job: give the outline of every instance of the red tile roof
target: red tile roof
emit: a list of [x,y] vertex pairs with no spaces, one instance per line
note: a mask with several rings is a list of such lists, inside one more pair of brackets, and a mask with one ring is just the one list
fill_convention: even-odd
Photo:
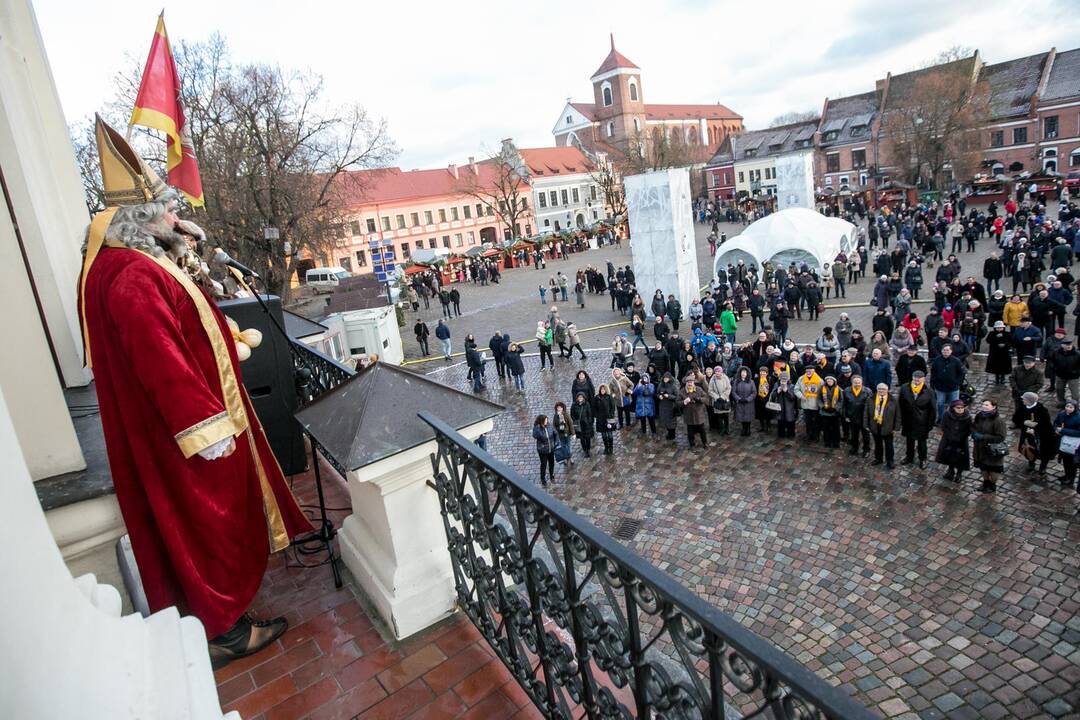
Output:
[[[448,168],[404,171],[397,167],[346,172],[339,179],[339,185],[345,204],[352,207],[442,195],[457,195],[461,184],[468,178],[472,171],[469,163],[457,166],[460,179],[455,179]],[[476,166],[480,182],[493,181],[495,177],[495,169],[488,163],[477,161]]]
[[646,118],[652,120],[677,119],[742,119],[742,117],[722,104],[645,104]]
[[[647,120],[694,119],[741,119],[743,117],[720,103],[715,104],[645,104],[644,108]],[[570,102],[571,106],[591,121],[596,121],[596,103]]]
[[619,68],[641,69],[636,65],[616,50],[612,33],[611,38],[611,48],[609,53],[601,65],[593,75],[593,77],[600,75]]
[[528,148],[518,150],[531,174],[538,176],[550,176],[560,174],[567,174],[591,172],[593,168],[584,154],[577,147],[566,147]]

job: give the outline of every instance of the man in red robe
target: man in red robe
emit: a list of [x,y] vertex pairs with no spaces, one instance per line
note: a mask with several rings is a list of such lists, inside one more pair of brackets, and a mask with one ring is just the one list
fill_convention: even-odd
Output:
[[191,250],[176,227],[186,227],[176,216],[177,196],[152,173],[117,133],[98,119],[98,141],[107,200],[116,205],[96,215],[89,229],[79,293],[89,365],[92,361],[105,439],[117,497],[129,534],[151,611],[174,606],[199,618],[205,626],[215,667],[257,651],[279,637],[288,626],[284,619],[256,622],[245,614],[264,576],[269,553],[283,550],[295,535],[313,530],[292,496],[240,380],[239,363],[229,327],[219,309],[177,264]]

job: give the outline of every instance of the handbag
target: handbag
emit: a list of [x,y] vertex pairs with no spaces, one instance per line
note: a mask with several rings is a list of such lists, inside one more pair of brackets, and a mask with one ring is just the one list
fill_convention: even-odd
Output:
[[773,400],[770,400],[765,403],[765,409],[772,412],[780,412],[782,408],[781,404],[777,401]]
[[1080,437],[1068,436],[1062,436],[1059,448],[1059,453],[1066,455],[1074,455],[1080,447]]
[[825,307],[824,303],[818,303],[816,306],[816,312],[819,314],[825,312]]
[[998,442],[996,443],[988,443],[986,447],[988,453],[991,457],[1000,458],[1008,454],[1008,445],[1004,442]]
[[730,401],[726,399],[722,398],[718,398],[713,401],[713,410],[720,413],[726,413],[730,411]]
[[560,442],[555,449],[554,456],[556,461],[561,462],[568,460],[571,454],[569,447]]

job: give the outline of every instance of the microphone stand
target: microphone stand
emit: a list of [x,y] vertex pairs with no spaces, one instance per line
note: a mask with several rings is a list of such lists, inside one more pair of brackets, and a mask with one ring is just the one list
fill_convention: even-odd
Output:
[[[309,443],[311,448],[312,466],[317,492],[320,520],[318,529],[314,532],[297,538],[293,541],[297,552],[303,554],[313,554],[325,550],[332,573],[335,588],[339,589],[343,587],[343,581],[339,564],[339,558],[333,548],[332,542],[336,535],[336,528],[328,516],[319,464],[318,451],[319,446],[314,437],[308,434]],[[245,280],[264,313],[269,319],[288,347],[292,340],[272,313],[258,291],[253,286],[257,276],[247,276]],[[318,543],[322,548],[308,549],[303,546]],[[299,373],[294,370],[294,385],[299,377]]]

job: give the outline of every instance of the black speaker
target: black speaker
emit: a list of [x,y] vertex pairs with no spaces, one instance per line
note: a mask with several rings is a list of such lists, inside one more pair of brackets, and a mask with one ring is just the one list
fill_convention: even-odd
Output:
[[294,418],[298,405],[291,351],[287,340],[280,329],[284,327],[280,298],[272,295],[261,295],[266,308],[277,322],[276,327],[256,298],[243,298],[221,301],[219,307],[223,313],[237,323],[242,331],[252,327],[262,333],[262,344],[252,350],[251,357],[240,364],[242,380],[265,432],[272,450],[286,476],[302,472],[306,469],[306,452],[300,427]]

